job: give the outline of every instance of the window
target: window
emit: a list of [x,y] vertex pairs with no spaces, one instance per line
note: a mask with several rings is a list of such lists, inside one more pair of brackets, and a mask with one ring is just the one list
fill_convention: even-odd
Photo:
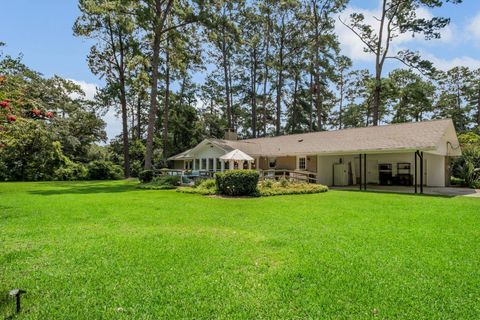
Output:
[[276,166],[276,158],[269,158],[269,167],[270,169],[274,169]]
[[306,158],[304,157],[299,157],[298,160],[298,169],[301,170],[306,170]]

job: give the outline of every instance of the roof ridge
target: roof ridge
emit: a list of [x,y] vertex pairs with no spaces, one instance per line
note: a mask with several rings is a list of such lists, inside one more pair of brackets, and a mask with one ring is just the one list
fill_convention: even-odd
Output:
[[289,136],[291,137],[298,136],[312,135],[322,133],[330,133],[343,131],[360,130],[364,129],[383,128],[388,127],[408,125],[426,123],[435,122],[448,121],[452,118],[443,118],[441,119],[431,119],[423,121],[409,122],[397,123],[385,124],[377,126],[357,127],[351,128],[347,128],[335,130],[330,130],[310,132],[290,134],[283,135],[277,136],[269,136],[253,138],[244,139],[236,140],[223,140],[226,141],[241,142],[258,140],[261,139],[271,139]]

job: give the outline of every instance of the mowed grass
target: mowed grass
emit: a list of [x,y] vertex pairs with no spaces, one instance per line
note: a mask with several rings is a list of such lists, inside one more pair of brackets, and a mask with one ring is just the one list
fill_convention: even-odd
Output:
[[332,191],[322,194],[243,199],[223,199],[166,191],[148,191],[136,189],[133,181],[89,182],[0,183],[0,291],[19,287],[27,290],[20,319],[155,319],[191,318],[256,319],[289,318],[306,319],[480,319],[480,199],[435,197],[361,192]]

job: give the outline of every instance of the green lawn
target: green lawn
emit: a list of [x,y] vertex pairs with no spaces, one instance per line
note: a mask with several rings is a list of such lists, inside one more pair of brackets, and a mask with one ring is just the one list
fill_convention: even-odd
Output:
[[85,319],[258,318],[413,319],[480,319],[480,199],[434,197],[390,194],[332,191],[323,194],[244,199],[223,199],[166,191],[148,191],[135,189],[135,182],[115,182],[49,183],[0,183],[0,291],[19,287],[27,290],[21,319]]

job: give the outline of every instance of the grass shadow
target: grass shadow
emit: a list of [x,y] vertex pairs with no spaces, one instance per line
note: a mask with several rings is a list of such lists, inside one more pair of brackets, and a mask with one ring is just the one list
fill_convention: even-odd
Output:
[[60,182],[55,184],[52,188],[39,190],[29,190],[28,193],[35,195],[41,195],[48,196],[52,195],[73,194],[94,194],[101,193],[105,194],[112,193],[118,193],[131,191],[136,190],[136,185],[132,184],[112,184],[108,182],[94,181],[83,182],[74,182],[70,183],[66,182]]

